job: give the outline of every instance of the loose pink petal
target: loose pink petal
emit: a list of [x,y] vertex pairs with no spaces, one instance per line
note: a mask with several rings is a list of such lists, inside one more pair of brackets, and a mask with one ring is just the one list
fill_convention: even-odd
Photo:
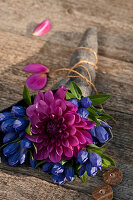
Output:
[[45,66],[41,64],[37,63],[34,63],[30,64],[24,67],[24,70],[28,72],[37,73],[42,73],[40,72],[48,73],[49,71],[49,69]]
[[26,86],[30,89],[37,90],[43,89],[46,84],[47,80],[47,77],[45,73],[38,73],[34,74],[27,78],[26,82]]
[[45,20],[43,21],[35,27],[34,32],[33,30],[33,35],[36,36],[41,36],[48,32],[49,31],[51,27],[50,22],[49,20]]

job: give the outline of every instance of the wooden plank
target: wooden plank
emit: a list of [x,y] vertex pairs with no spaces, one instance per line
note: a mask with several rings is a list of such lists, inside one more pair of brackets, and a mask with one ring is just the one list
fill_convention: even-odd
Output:
[[52,28],[50,33],[43,37],[39,38],[39,40],[45,40],[49,36],[56,33],[57,31],[74,32],[79,32],[79,31],[83,33],[86,28],[92,25],[98,27],[99,49],[99,53],[108,57],[123,60],[129,62],[133,62],[132,54],[133,50],[133,34],[132,36],[133,27],[132,23],[133,21],[133,12],[132,14],[133,5],[132,1],[109,1],[101,0],[92,2],[91,0],[84,0],[75,5],[75,0],[61,1],[57,0],[54,4],[52,0],[45,2],[39,0],[29,1],[17,1],[14,0],[10,1],[0,2],[0,18],[1,28],[4,32],[4,39],[6,32],[22,35],[26,37],[31,37],[31,33],[36,23],[46,18],[50,19],[52,23]]

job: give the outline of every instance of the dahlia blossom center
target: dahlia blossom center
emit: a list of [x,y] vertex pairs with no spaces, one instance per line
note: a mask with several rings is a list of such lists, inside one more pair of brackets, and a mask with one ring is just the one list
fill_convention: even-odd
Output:
[[58,89],[55,94],[50,90],[44,93],[39,93],[35,96],[34,104],[29,106],[26,112],[29,119],[31,123],[31,129],[32,135],[26,135],[27,138],[33,142],[34,142],[37,148],[37,153],[34,153],[34,158],[37,160],[44,160],[44,159],[48,162],[52,162],[56,163],[62,160],[70,160],[73,156],[77,157],[79,151],[84,147],[89,144],[93,143],[91,135],[89,131],[94,125],[96,123],[80,117],[81,116],[77,113],[78,107],[69,101],[66,101],[65,97],[65,93],[66,89],[63,87]]

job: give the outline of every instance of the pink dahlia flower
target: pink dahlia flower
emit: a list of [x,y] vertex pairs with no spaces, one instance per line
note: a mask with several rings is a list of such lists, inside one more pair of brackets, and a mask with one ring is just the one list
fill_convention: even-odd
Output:
[[77,112],[77,108],[74,104],[69,101],[65,101],[65,90],[67,90],[63,87],[58,89],[55,94],[50,90],[44,93],[38,93],[35,98],[34,104],[27,108],[27,115],[31,123],[31,129],[32,135],[27,135],[26,137],[33,142],[34,142],[37,148],[37,153],[34,153],[34,158],[37,160],[42,160],[46,159],[49,163],[51,161],[55,163],[64,160],[68,160],[72,158],[74,154],[76,158],[79,150],[89,144],[93,143],[91,135],[88,130],[94,126],[95,122],[91,121],[81,118]]

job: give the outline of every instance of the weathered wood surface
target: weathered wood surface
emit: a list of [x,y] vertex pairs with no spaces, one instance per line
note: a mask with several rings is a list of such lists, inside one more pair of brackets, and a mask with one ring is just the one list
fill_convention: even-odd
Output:
[[[24,66],[32,62],[39,62],[48,66],[52,70],[61,67],[68,66],[73,50],[78,44],[85,29],[90,26],[96,26],[98,30],[98,52],[99,60],[98,65],[99,67],[96,73],[96,79],[95,84],[100,93],[108,93],[112,95],[111,99],[104,105],[106,112],[113,115],[117,121],[117,125],[113,124],[113,129],[114,139],[108,144],[107,153],[114,158],[124,175],[123,182],[119,185],[113,188],[114,194],[114,199],[124,200],[133,199],[133,188],[132,184],[133,176],[133,133],[132,135],[133,126],[133,73],[133,0],[116,0],[81,0],[78,1],[74,0],[67,0],[63,1],[59,0],[54,1],[50,0],[46,1],[40,0],[19,1],[15,0],[1,0],[0,3],[0,90],[0,109],[7,107],[21,98],[24,83],[27,75],[23,70]],[[103,184],[101,173],[97,176],[88,180],[86,184],[82,184],[77,180],[73,183],[68,183],[61,187],[52,184],[51,179],[43,173],[37,170],[33,170],[30,168],[13,168],[0,164],[0,200],[19,199],[92,199],[89,195],[95,187]],[[41,38],[32,37],[31,34],[33,28],[37,23],[46,18],[50,19],[52,23],[52,27],[51,31]],[[51,79],[49,81],[46,89],[51,88]]]

